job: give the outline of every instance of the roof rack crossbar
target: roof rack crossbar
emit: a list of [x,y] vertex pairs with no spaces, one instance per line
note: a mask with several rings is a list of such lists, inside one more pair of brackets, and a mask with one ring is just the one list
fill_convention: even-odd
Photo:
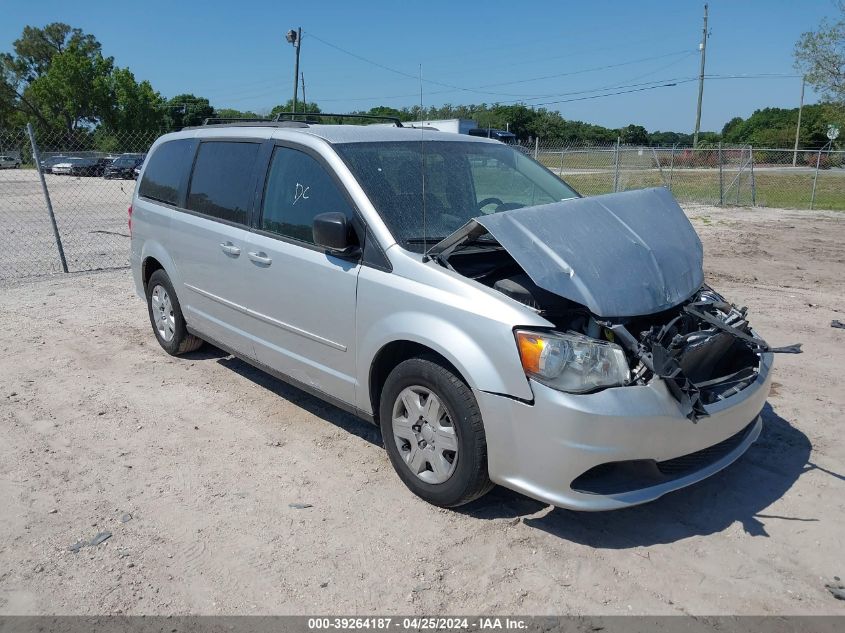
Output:
[[273,119],[261,117],[209,117],[204,119],[202,125],[205,126],[207,125],[222,124],[234,122],[272,122],[278,119]]
[[280,112],[275,116],[274,121],[282,121],[281,117],[290,117],[292,121],[294,117],[304,117],[305,122],[310,118],[327,118],[332,117],[341,119],[341,121],[346,118],[357,119],[382,120],[394,123],[396,127],[403,127],[401,120],[397,117],[377,115],[355,114],[318,113],[306,113]]

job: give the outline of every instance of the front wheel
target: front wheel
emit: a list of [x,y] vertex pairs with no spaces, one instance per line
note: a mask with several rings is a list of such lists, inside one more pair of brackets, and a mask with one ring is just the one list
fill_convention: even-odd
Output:
[[462,379],[436,357],[418,357],[401,362],[388,376],[382,392],[379,415],[382,434],[391,463],[406,486],[419,497],[437,506],[448,507],[460,506],[482,496],[494,486],[488,478],[486,441],[481,415],[472,391]]
[[181,309],[179,302],[168,275],[160,269],[153,272],[147,284],[146,289],[148,308],[151,324],[158,342],[167,353],[175,356],[196,350],[204,343],[201,339],[189,333]]

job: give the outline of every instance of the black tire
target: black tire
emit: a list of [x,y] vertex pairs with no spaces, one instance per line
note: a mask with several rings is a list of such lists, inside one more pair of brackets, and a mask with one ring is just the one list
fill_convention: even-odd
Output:
[[[161,268],[152,273],[145,288],[150,321],[155,336],[161,346],[168,354],[176,356],[197,350],[203,345],[204,341],[188,332],[178,299],[168,275]],[[158,286],[163,287],[170,299],[173,319],[173,337],[168,341],[160,334],[152,301],[153,290]]]
[[[435,356],[423,356],[406,360],[395,367],[386,380],[382,390],[379,411],[380,424],[385,447],[394,468],[405,485],[415,494],[431,504],[442,507],[456,507],[470,502],[489,492],[493,487],[488,474],[486,439],[481,414],[472,391],[463,380]],[[420,386],[434,393],[444,405],[454,428],[458,443],[457,462],[451,475],[443,483],[431,484],[420,479],[407,465],[394,438],[393,427],[393,406],[403,389],[414,386]]]

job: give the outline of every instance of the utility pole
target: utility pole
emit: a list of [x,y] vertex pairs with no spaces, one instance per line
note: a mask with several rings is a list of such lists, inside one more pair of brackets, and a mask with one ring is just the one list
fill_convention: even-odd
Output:
[[699,47],[701,53],[700,64],[699,85],[698,96],[696,120],[693,143],[694,147],[697,147],[700,128],[704,83],[706,48],[708,33],[708,5],[705,3],[704,8],[702,40]]
[[301,27],[296,30],[289,30],[286,34],[286,41],[293,45],[295,49],[295,64],[294,81],[293,104],[292,111],[295,115],[297,111],[298,85],[299,83],[299,65],[300,55],[301,33]]
[[300,73],[302,90],[302,94],[303,112],[307,114],[307,101],[306,96],[304,76],[304,72]]
[[805,77],[802,75],[802,80],[799,106],[798,119],[797,123],[793,159],[792,164],[793,168],[797,166],[797,156],[798,152],[801,122],[805,89]]

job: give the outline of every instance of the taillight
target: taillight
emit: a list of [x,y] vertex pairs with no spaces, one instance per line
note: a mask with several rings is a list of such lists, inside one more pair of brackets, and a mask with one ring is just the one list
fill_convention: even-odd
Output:
[[130,237],[131,237],[132,231],[132,215],[133,209],[131,203],[128,207],[128,225]]

